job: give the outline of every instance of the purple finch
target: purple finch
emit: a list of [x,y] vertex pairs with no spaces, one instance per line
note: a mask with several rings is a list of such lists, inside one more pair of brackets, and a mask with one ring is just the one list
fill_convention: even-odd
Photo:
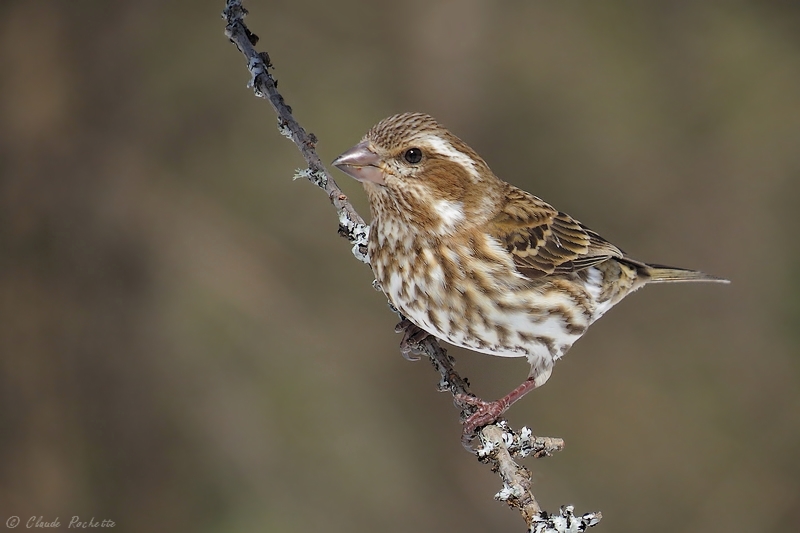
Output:
[[408,351],[407,341],[429,334],[457,346],[496,356],[527,357],[531,367],[529,377],[508,395],[494,402],[471,399],[479,409],[465,421],[465,436],[498,418],[511,404],[549,379],[555,361],[562,357],[594,321],[629,294],[648,283],[694,281],[728,281],[696,271],[650,264],[633,259],[583,224],[536,197],[498,178],[477,153],[428,115],[407,112],[387,118],[374,126],[356,146],[342,154],[332,164],[362,183],[368,196],[372,215],[368,252],[374,275],[389,300],[418,330],[405,336],[402,349]]

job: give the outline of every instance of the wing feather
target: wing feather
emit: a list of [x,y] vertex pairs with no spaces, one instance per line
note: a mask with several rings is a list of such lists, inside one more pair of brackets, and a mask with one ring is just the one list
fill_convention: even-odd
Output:
[[568,215],[557,210],[542,200],[519,189],[510,186],[502,210],[488,223],[488,233],[500,242],[513,257],[515,263],[520,272],[531,278],[580,270],[614,257],[623,257],[623,252],[596,233]]

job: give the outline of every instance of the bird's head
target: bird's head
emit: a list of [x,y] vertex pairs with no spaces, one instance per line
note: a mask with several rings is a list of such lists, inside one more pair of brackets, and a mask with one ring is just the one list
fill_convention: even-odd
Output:
[[428,115],[420,113],[404,113],[384,119],[372,128],[358,144],[335,159],[333,165],[362,183],[369,196],[373,216],[400,216],[407,222],[420,224],[447,232],[468,222],[479,223],[487,218],[500,193],[502,182],[495,177],[483,159],[462,141]]

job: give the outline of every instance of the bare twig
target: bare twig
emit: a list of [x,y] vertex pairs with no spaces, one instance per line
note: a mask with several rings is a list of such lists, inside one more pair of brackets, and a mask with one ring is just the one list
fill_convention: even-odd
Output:
[[[269,71],[272,66],[268,53],[255,50],[258,37],[249,30],[243,21],[247,13],[240,0],[227,0],[222,16],[226,22],[225,34],[246,58],[251,77],[248,87],[253,88],[256,95],[268,99],[277,115],[279,132],[293,141],[306,161],[307,168],[297,172],[295,178],[306,178],[325,191],[338,214],[340,234],[348,239],[353,246],[353,253],[358,260],[368,264],[367,243],[369,228],[353,207],[322,163],[315,149],[317,138],[300,126],[293,116],[291,107],[287,105],[277,89],[277,82]],[[480,430],[482,446],[477,449],[468,448],[481,462],[488,463],[502,478],[504,487],[496,496],[521,512],[530,531],[537,533],[574,533],[596,524],[600,519],[600,513],[591,513],[575,518],[571,506],[562,507],[558,515],[549,515],[541,510],[531,491],[531,473],[514,461],[513,457],[548,456],[563,447],[563,440],[545,437],[533,437],[527,427],[515,433],[503,419]],[[470,415],[474,407],[456,398],[471,396],[468,382],[455,371],[452,359],[434,337],[428,337],[417,346],[420,352],[426,355],[440,375],[439,391],[449,391],[454,397],[454,402],[461,411],[462,420]]]

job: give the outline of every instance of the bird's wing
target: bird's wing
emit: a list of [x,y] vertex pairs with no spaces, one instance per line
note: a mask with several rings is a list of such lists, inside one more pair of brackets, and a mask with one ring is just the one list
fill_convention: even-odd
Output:
[[613,257],[623,257],[623,252],[596,233],[566,214],[558,211],[544,201],[519,189],[511,188],[506,196],[505,203],[501,210],[488,224],[487,233],[499,241],[512,256],[517,267],[523,275],[532,278],[553,274],[572,272],[583,269]]

